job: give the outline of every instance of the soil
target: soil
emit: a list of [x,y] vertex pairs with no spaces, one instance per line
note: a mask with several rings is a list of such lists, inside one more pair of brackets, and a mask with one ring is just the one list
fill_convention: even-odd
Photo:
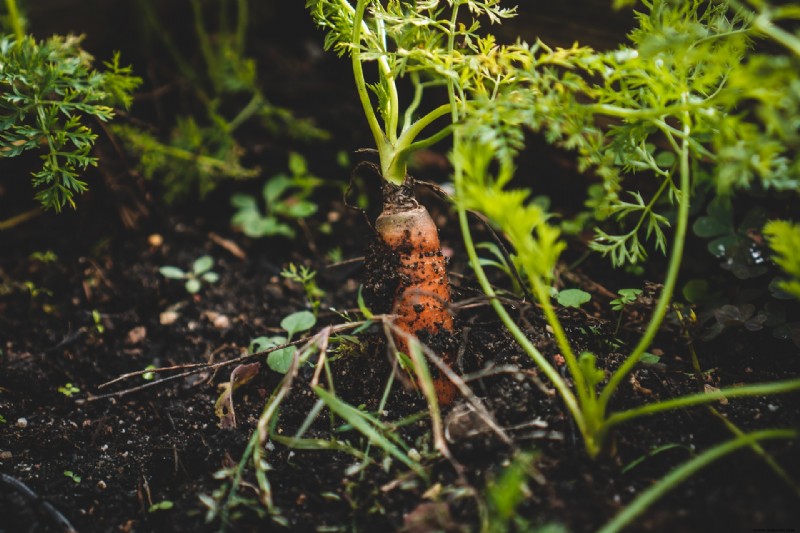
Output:
[[[247,462],[236,503],[225,516],[212,510],[222,499],[265,405],[285,376],[269,368],[263,355],[247,357],[252,338],[283,334],[281,319],[310,305],[302,286],[280,275],[290,262],[311,267],[324,294],[314,332],[358,316],[359,286],[371,286],[373,301],[394,292],[391,280],[370,280],[362,256],[371,248],[370,265],[378,265],[372,233],[361,213],[346,206],[341,194],[349,176],[332,162],[334,152],[367,146],[366,127],[354,132],[359,105],[338,62],[301,51],[311,42],[317,51],[321,37],[297,8],[263,8],[269,21],[292,21],[256,43],[260,58],[283,58],[264,67],[268,91],[277,102],[315,117],[335,138],[308,159],[315,172],[339,181],[316,194],[319,212],[305,221],[308,238],[249,239],[230,227],[229,194],[241,184],[225,184],[203,202],[176,207],[159,202],[157,184],[132,179],[121,161],[91,174],[92,189],[75,212],[45,214],[0,235],[0,533],[47,531],[384,531],[476,531],[485,517],[487,494],[501,484],[509,465],[522,465],[522,498],[507,528],[500,528],[500,510],[490,509],[498,531],[526,531],[552,523],[574,532],[595,531],[642,491],[700,451],[732,437],[722,417],[744,430],[800,426],[800,394],[737,400],[664,414],[620,426],[602,457],[590,460],[566,411],[536,367],[503,328],[472,279],[454,219],[446,203],[420,185],[417,191],[439,225],[449,265],[459,335],[456,368],[508,438],[506,442],[464,400],[443,411],[448,460],[436,451],[425,400],[387,354],[386,340],[379,324],[337,339],[330,377],[339,399],[379,417],[420,459],[428,479],[414,475],[325,408],[309,419],[318,399],[310,387],[318,358],[300,368],[271,431],[291,438],[302,427],[318,449],[303,449],[272,438],[264,450],[274,513],[257,500],[257,478]],[[630,528],[631,532],[800,530],[799,494],[747,448],[714,462],[653,505]],[[675,319],[667,324],[650,350],[659,360],[638,367],[613,400],[614,410],[716,387],[785,379],[800,376],[800,349],[766,331],[731,330],[709,342],[690,344]],[[560,275],[594,296],[582,310],[558,308],[576,350],[596,353],[600,369],[614,370],[651,312],[657,285],[620,318],[609,303],[618,288],[643,284],[594,256]],[[55,16],[74,10],[68,2],[52,2],[55,13],[31,12],[31,20],[45,31],[86,31],[98,51],[113,43],[114,28],[101,30],[102,13],[78,22]],[[566,374],[556,346],[538,307],[510,295],[506,303],[534,344]],[[219,280],[190,295],[180,281],[163,278],[158,268],[170,264],[185,269],[205,253],[213,257]],[[236,365],[256,362],[260,371],[234,391],[235,427],[222,429],[214,405]],[[559,182],[583,186],[563,153],[541,153],[537,139],[521,168],[535,164]],[[765,442],[764,447],[793,480],[800,480],[800,442]],[[0,213],[16,213],[32,196],[25,180],[3,181]],[[567,212],[579,209],[572,191],[545,184],[546,193]],[[269,141],[264,149],[264,162],[284,162],[289,141]],[[416,168],[417,175],[439,176],[441,156],[431,153],[431,165]],[[539,23],[550,30],[562,14],[555,7]],[[565,256],[565,266],[584,252],[577,240]],[[589,33],[602,40],[621,26],[613,19],[606,30]],[[695,348],[704,373],[698,378],[690,361]],[[665,265],[654,264],[645,275],[656,282]],[[25,171],[26,161],[3,163],[5,169]],[[476,219],[477,241],[492,237]],[[321,94],[342,95],[334,107]],[[510,283],[498,275],[494,282],[507,289]],[[372,460],[364,462],[352,454],[366,452]],[[105,140],[103,154],[115,153]],[[329,259],[334,249],[344,260]]]

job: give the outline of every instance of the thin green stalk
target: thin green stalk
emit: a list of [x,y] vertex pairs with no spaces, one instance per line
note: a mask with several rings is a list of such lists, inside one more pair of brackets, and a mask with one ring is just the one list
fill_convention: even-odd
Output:
[[353,34],[351,40],[352,49],[351,60],[356,87],[370,130],[371,131],[382,162],[386,156],[387,144],[384,133],[380,125],[372,105],[369,95],[364,74],[359,51],[360,47],[363,17],[366,6],[366,0],[359,0],[355,9],[353,21]]
[[246,35],[249,18],[249,11],[248,0],[237,0],[237,12],[236,41],[236,49],[241,54],[244,52],[245,48]]
[[16,0],[6,0],[6,5],[8,13],[8,19],[12,28],[16,41],[20,42],[24,39],[25,35],[24,21],[20,15]]
[[[582,434],[586,435],[586,422],[582,411],[575,396],[557,371],[531,342],[519,328],[502,305],[480,264],[479,259],[470,230],[466,211],[460,202],[455,202],[462,236],[467,254],[474,273],[481,288],[488,298],[491,305],[500,319],[521,347],[535,362],[553,384],[573,417],[575,422]],[[454,180],[457,196],[461,197],[463,189],[463,170],[460,165],[456,164],[454,170]],[[460,134],[457,129],[454,134],[454,145],[457,146],[460,141]],[[451,101],[455,106],[455,94],[450,90]]]
[[236,129],[243,123],[253,116],[261,107],[264,102],[264,98],[260,92],[256,91],[248,103],[232,120],[227,123],[227,128],[229,132],[233,132]]
[[[786,483],[795,493],[800,499],[800,485],[791,478],[786,472],[762,446],[755,441],[750,446],[754,453],[760,457],[774,473]],[[699,389],[704,393],[704,383],[702,370],[697,353],[692,342],[691,337],[688,333],[684,332],[687,339],[691,358],[692,366]],[[722,422],[725,426],[734,436],[740,437],[746,434],[743,431],[713,406],[707,406],[710,413]]]
[[586,409],[593,400],[593,391],[589,390],[585,377],[580,369],[577,357],[574,353],[561,323],[556,314],[550,299],[548,287],[539,279],[532,277],[531,281],[533,285],[534,293],[541,306],[548,323],[551,327],[558,346],[567,364],[568,369],[574,381],[581,407],[585,411]]
[[202,8],[198,0],[191,0],[191,4],[194,17],[194,25],[200,47],[208,68],[209,77],[214,85],[216,92],[219,92],[219,88],[217,85],[217,77],[213,74],[219,71],[217,60],[213,52],[213,48],[206,30],[202,12]]
[[424,84],[420,81],[418,72],[411,72],[409,76],[414,87],[414,95],[404,114],[404,118],[403,127],[401,133],[403,133],[413,124],[413,114],[415,113],[421,102],[424,89]]
[[633,351],[623,363],[612,375],[608,383],[600,393],[599,401],[600,413],[604,413],[610,400],[620,383],[633,369],[643,354],[650,346],[659,330],[667,311],[676,285],[683,254],[688,225],[690,201],[689,135],[690,129],[688,114],[684,114],[683,127],[684,136],[681,142],[680,161],[680,184],[678,214],[678,218],[673,245],[663,289],[653,314],[643,335]]
[[405,158],[409,154],[436,144],[451,134],[453,130],[453,124],[449,124],[429,137],[414,142],[399,151],[399,156]]
[[631,502],[613,519],[600,529],[597,533],[616,533],[645,511],[651,504],[695,473],[718,459],[743,447],[748,446],[760,440],[781,439],[797,439],[800,435],[797,430],[785,429],[776,429],[753,432],[710,448],[699,455],[676,468],[639,495]]
[[43,210],[39,207],[37,207],[4,220],[0,220],[0,231],[7,230],[25,222],[42,214]]
[[191,83],[203,101],[208,102],[208,97],[202,87],[201,81],[193,68],[180,52],[172,40],[168,31],[163,26],[153,10],[149,0],[140,3],[140,7],[144,12],[148,24],[153,28],[183,77]]
[[427,113],[422,117],[416,121],[407,129],[403,133],[400,137],[397,142],[398,147],[405,146],[409,144],[428,126],[440,118],[449,114],[451,110],[451,105],[449,104],[443,104]]
[[657,402],[614,413],[605,420],[604,428],[607,429],[642,416],[648,416],[665,411],[679,409],[713,402],[726,399],[751,396],[763,396],[800,391],[800,379],[754,384],[737,387],[730,387],[708,392],[703,392]]
[[787,48],[796,56],[800,57],[800,40],[796,36],[777,26],[773,23],[769,16],[764,13],[760,13],[756,18],[754,22],[754,26],[759,32]]

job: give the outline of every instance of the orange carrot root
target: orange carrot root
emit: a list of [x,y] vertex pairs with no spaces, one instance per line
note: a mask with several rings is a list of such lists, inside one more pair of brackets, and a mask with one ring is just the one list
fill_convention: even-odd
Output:
[[[399,203],[396,196],[387,198],[383,213],[376,219],[376,229],[380,237],[397,255],[399,260],[398,271],[399,283],[394,296],[393,313],[397,315],[395,323],[403,332],[419,337],[430,338],[443,333],[452,334],[454,328],[453,319],[448,310],[450,295],[445,259],[442,253],[437,228],[426,208],[420,205],[407,193],[401,193]],[[438,376],[433,379],[439,402],[445,406],[455,399],[457,391],[451,381],[444,376]],[[395,339],[398,350],[409,354],[408,343],[398,334]],[[448,351],[440,355],[447,364],[453,364],[453,354]]]

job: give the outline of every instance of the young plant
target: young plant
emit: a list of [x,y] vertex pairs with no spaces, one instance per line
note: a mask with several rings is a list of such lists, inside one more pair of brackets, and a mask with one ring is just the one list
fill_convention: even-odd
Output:
[[295,237],[295,230],[281,220],[301,220],[317,212],[317,205],[308,199],[321,180],[309,172],[304,158],[299,154],[291,153],[289,159],[290,176],[283,174],[276,175],[263,184],[262,195],[266,211],[262,212],[258,199],[251,195],[243,194],[236,194],[231,197],[231,204],[238,209],[231,220],[232,225],[240,227],[247,236],[255,238],[279,235],[291,238]]
[[[407,164],[411,153],[434,144],[451,134],[454,111],[450,103],[426,107],[425,94],[435,88],[457,94],[463,104],[485,88],[482,82],[489,72],[475,71],[472,66],[481,64],[486,43],[477,38],[478,16],[483,15],[493,22],[509,15],[512,11],[497,7],[498,0],[471,0],[451,2],[446,7],[439,2],[382,2],[375,0],[307,0],[306,4],[317,23],[328,31],[325,46],[350,56],[356,87],[378,155],[383,195],[383,210],[374,224],[380,239],[396,259],[396,270],[399,283],[393,294],[392,312],[397,315],[396,324],[400,330],[425,339],[451,336],[455,325],[448,309],[450,301],[449,284],[436,226],[426,208],[415,200],[414,181],[407,173]],[[448,403],[455,398],[455,389],[449,380],[438,376],[436,380],[440,401]],[[413,93],[401,99],[398,80],[408,79]],[[396,349],[407,354],[408,344],[404,335],[395,336]],[[459,20],[460,5],[468,5],[470,17],[465,23]],[[374,83],[368,83],[365,68],[373,65]],[[453,355],[444,350],[443,358],[451,363]]]
[[281,276],[292,281],[299,283],[303,286],[308,302],[312,309],[314,316],[317,316],[321,303],[321,299],[326,293],[318,286],[315,279],[317,272],[304,265],[298,266],[291,262],[281,273]]
[[257,127],[266,135],[318,140],[327,138],[327,133],[315,127],[310,121],[297,118],[290,110],[272,104],[262,90],[257,76],[255,60],[247,55],[246,43],[248,28],[252,24],[248,0],[214,0],[209,2],[189,0],[190,15],[196,39],[190,49],[199,53],[199,60],[185,55],[172,37],[179,33],[164,25],[164,18],[158,10],[160,2],[144,0],[136,4],[144,19],[144,35],[152,38],[158,48],[153,52],[171,60],[172,73],[191,88],[189,100],[200,106],[203,112],[177,116],[168,137],[131,125],[112,128],[129,150],[138,160],[139,169],[146,179],[158,180],[162,184],[164,200],[171,202],[197,197],[204,198],[224,180],[255,178],[261,171],[243,161],[247,149],[240,144],[242,127]]
[[164,266],[159,268],[159,272],[166,278],[173,279],[185,280],[185,290],[191,294],[195,294],[200,291],[204,283],[209,284],[216,283],[219,279],[219,274],[211,270],[213,266],[213,258],[207,255],[200,257],[193,262],[191,270],[187,272],[177,267],[171,266]]
[[131,93],[142,81],[131,74],[131,68],[120,66],[118,54],[103,64],[103,69],[95,68],[93,56],[81,48],[82,37],[55,35],[42,42],[27,34],[15,0],[5,0],[13,35],[0,35],[0,154],[0,158],[15,157],[29,151],[41,153],[41,169],[32,172],[32,184],[39,191],[34,195],[44,208],[59,212],[65,206],[75,207],[75,195],[85,192],[89,186],[80,178],[89,166],[97,166],[97,158],[91,155],[97,136],[88,124],[93,118],[105,123],[115,116],[114,106],[128,108],[132,100]]
[[[313,313],[306,311],[299,311],[286,316],[281,322],[281,328],[287,332],[286,336],[259,337],[252,340],[249,346],[249,353],[255,353],[267,350],[290,342],[294,335],[308,331],[316,324],[316,319]],[[290,367],[297,351],[296,346],[288,346],[270,352],[267,358],[267,365],[273,370],[282,374],[286,374]]]
[[[721,193],[760,179],[765,186],[786,188],[798,186],[785,164],[791,153],[792,139],[771,128],[758,129],[762,114],[751,116],[741,114],[742,101],[753,98],[780,117],[791,113],[777,102],[792,77],[788,71],[800,55],[769,63],[770,82],[764,94],[750,89],[769,58],[748,54],[748,39],[761,33],[754,14],[722,2],[699,1],[680,3],[657,1],[646,4],[650,11],[637,15],[640,26],[631,33],[631,44],[613,52],[599,53],[583,47],[553,50],[538,42],[531,46],[517,45],[516,53],[526,58],[501,67],[497,79],[508,76],[483,99],[465,107],[454,137],[453,163],[459,217],[471,263],[483,288],[507,328],[555,386],[583,436],[587,455],[596,457],[606,448],[611,430],[623,422],[665,411],[737,397],[783,393],[800,389],[800,380],[748,385],[665,400],[617,412],[609,411],[609,404],[622,382],[642,359],[666,316],[676,284],[687,234],[693,180],[710,175]],[[513,156],[523,146],[522,126],[543,131],[550,142],[577,150],[582,167],[594,167],[604,180],[607,210],[632,222],[634,229],[616,236],[599,230],[594,248],[610,256],[615,265],[639,261],[647,255],[640,234],[655,240],[656,248],[667,252],[666,216],[656,211],[664,204],[675,206],[673,240],[663,290],[642,336],[619,367],[607,374],[590,351],[576,354],[556,314],[550,288],[556,263],[565,245],[540,205],[527,200],[531,192],[507,187],[513,175]],[[573,389],[529,340],[500,303],[480,264],[466,219],[467,208],[480,211],[503,232],[518,254],[519,263],[549,324],[569,370]],[[639,191],[624,191],[623,180],[632,171],[647,171],[657,182],[654,195],[647,200]],[[756,152],[745,167],[737,155],[736,160],[718,155],[727,143],[758,138],[764,141],[747,149]],[[672,157],[654,156],[651,146],[658,142],[672,152]],[[708,162],[714,166],[710,174],[696,170]],[[604,130],[596,125],[610,122],[613,126]],[[769,17],[772,12],[765,10],[757,16]]]

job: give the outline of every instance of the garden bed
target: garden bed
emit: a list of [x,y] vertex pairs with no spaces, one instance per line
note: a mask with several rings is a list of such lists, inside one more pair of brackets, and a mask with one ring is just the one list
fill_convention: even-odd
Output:
[[[733,436],[731,425],[743,431],[800,426],[800,397],[797,393],[734,399],[641,418],[616,427],[598,459],[587,457],[580,432],[550,382],[499,321],[471,270],[451,204],[422,183],[416,191],[439,226],[450,275],[457,344],[455,367],[475,396],[441,408],[448,457],[437,447],[427,401],[390,355],[381,321],[333,333],[328,377],[338,399],[375,416],[408,447],[405,455],[422,465],[422,476],[325,407],[309,418],[317,407],[318,354],[300,368],[273,422],[264,454],[271,500],[267,505],[250,462],[236,476],[263,411],[285,376],[267,364],[267,355],[249,355],[252,339],[286,334],[283,318],[314,307],[308,288],[284,274],[291,263],[315,271],[319,306],[314,326],[292,340],[365,318],[360,287],[368,278],[363,257],[376,238],[364,217],[373,220],[379,208],[378,191],[363,168],[352,177],[349,170],[371,154],[355,152],[369,143],[344,60],[321,57],[321,34],[299,6],[254,8],[252,17],[275,29],[252,39],[266,95],[329,132],[330,140],[304,144],[284,138],[244,137],[248,161],[274,176],[293,152],[303,152],[310,172],[326,181],[309,196],[317,212],[294,222],[294,236],[248,237],[231,225],[230,194],[244,190],[256,194],[263,181],[226,182],[204,198],[169,206],[161,200],[157,183],[143,180],[112,135],[99,143],[100,167],[88,172],[92,190],[80,198],[78,211],[46,212],[0,234],[0,533],[31,531],[165,531],[480,531],[596,531],[660,479],[699,453]],[[765,442],[766,458],[746,446],[695,473],[636,519],[630,531],[794,531],[800,528],[798,440]],[[770,330],[736,327],[706,342],[693,338],[690,324],[671,312],[644,359],[622,383],[610,406],[618,410],[703,391],[793,379],[800,375],[800,352],[792,342],[775,338]],[[667,261],[657,254],[642,273],[614,270],[602,256],[583,257],[587,230],[572,238],[556,272],[555,287],[583,289],[592,299],[582,307],[558,305],[556,310],[577,352],[592,351],[599,367],[613,373],[652,315]],[[532,169],[549,179],[541,188],[566,217],[581,212],[588,181],[568,154],[533,136],[519,160],[520,176]],[[129,52],[116,36],[129,29],[127,17],[62,19],[57,14],[75,12],[69,2],[53,2],[53,12],[30,11],[31,25],[45,32],[84,31],[87,48],[100,57],[119,47],[139,74],[158,72],[158,60]],[[564,377],[568,369],[540,306],[507,292],[502,301],[528,339]],[[125,119],[159,122],[188,88],[152,77],[151,86]],[[233,392],[236,425],[224,428],[215,406],[235,367],[258,362],[258,372]],[[210,256],[216,278],[201,279],[197,292],[164,274],[163,266],[187,270],[202,256]],[[3,180],[0,201],[3,218],[22,211],[31,196],[28,180]],[[446,180],[450,169],[443,150],[423,152],[411,169],[418,178]],[[604,30],[590,33],[600,46],[627,26],[624,14],[615,13]],[[634,285],[646,291],[621,313],[612,306],[618,290]],[[532,14],[524,12],[509,31],[539,33]],[[1,162],[5,173],[30,173],[31,160]],[[489,242],[495,238],[479,218],[469,220],[477,239]],[[573,32],[581,17],[544,29]],[[494,286],[511,291],[509,279],[492,270]],[[391,312],[391,304],[367,300],[375,312]],[[166,19],[182,9],[171,2],[159,12]],[[720,268],[713,259],[692,262],[693,268]],[[365,213],[351,206],[359,195],[368,199]],[[540,20],[564,20],[556,7]],[[774,460],[793,482],[782,478],[768,462]],[[340,151],[350,156],[345,166],[335,163]],[[588,1],[584,17],[596,12],[596,3]],[[191,35],[178,34],[179,46],[191,42]],[[302,428],[304,441],[289,441]],[[491,416],[475,411],[478,400]]]

